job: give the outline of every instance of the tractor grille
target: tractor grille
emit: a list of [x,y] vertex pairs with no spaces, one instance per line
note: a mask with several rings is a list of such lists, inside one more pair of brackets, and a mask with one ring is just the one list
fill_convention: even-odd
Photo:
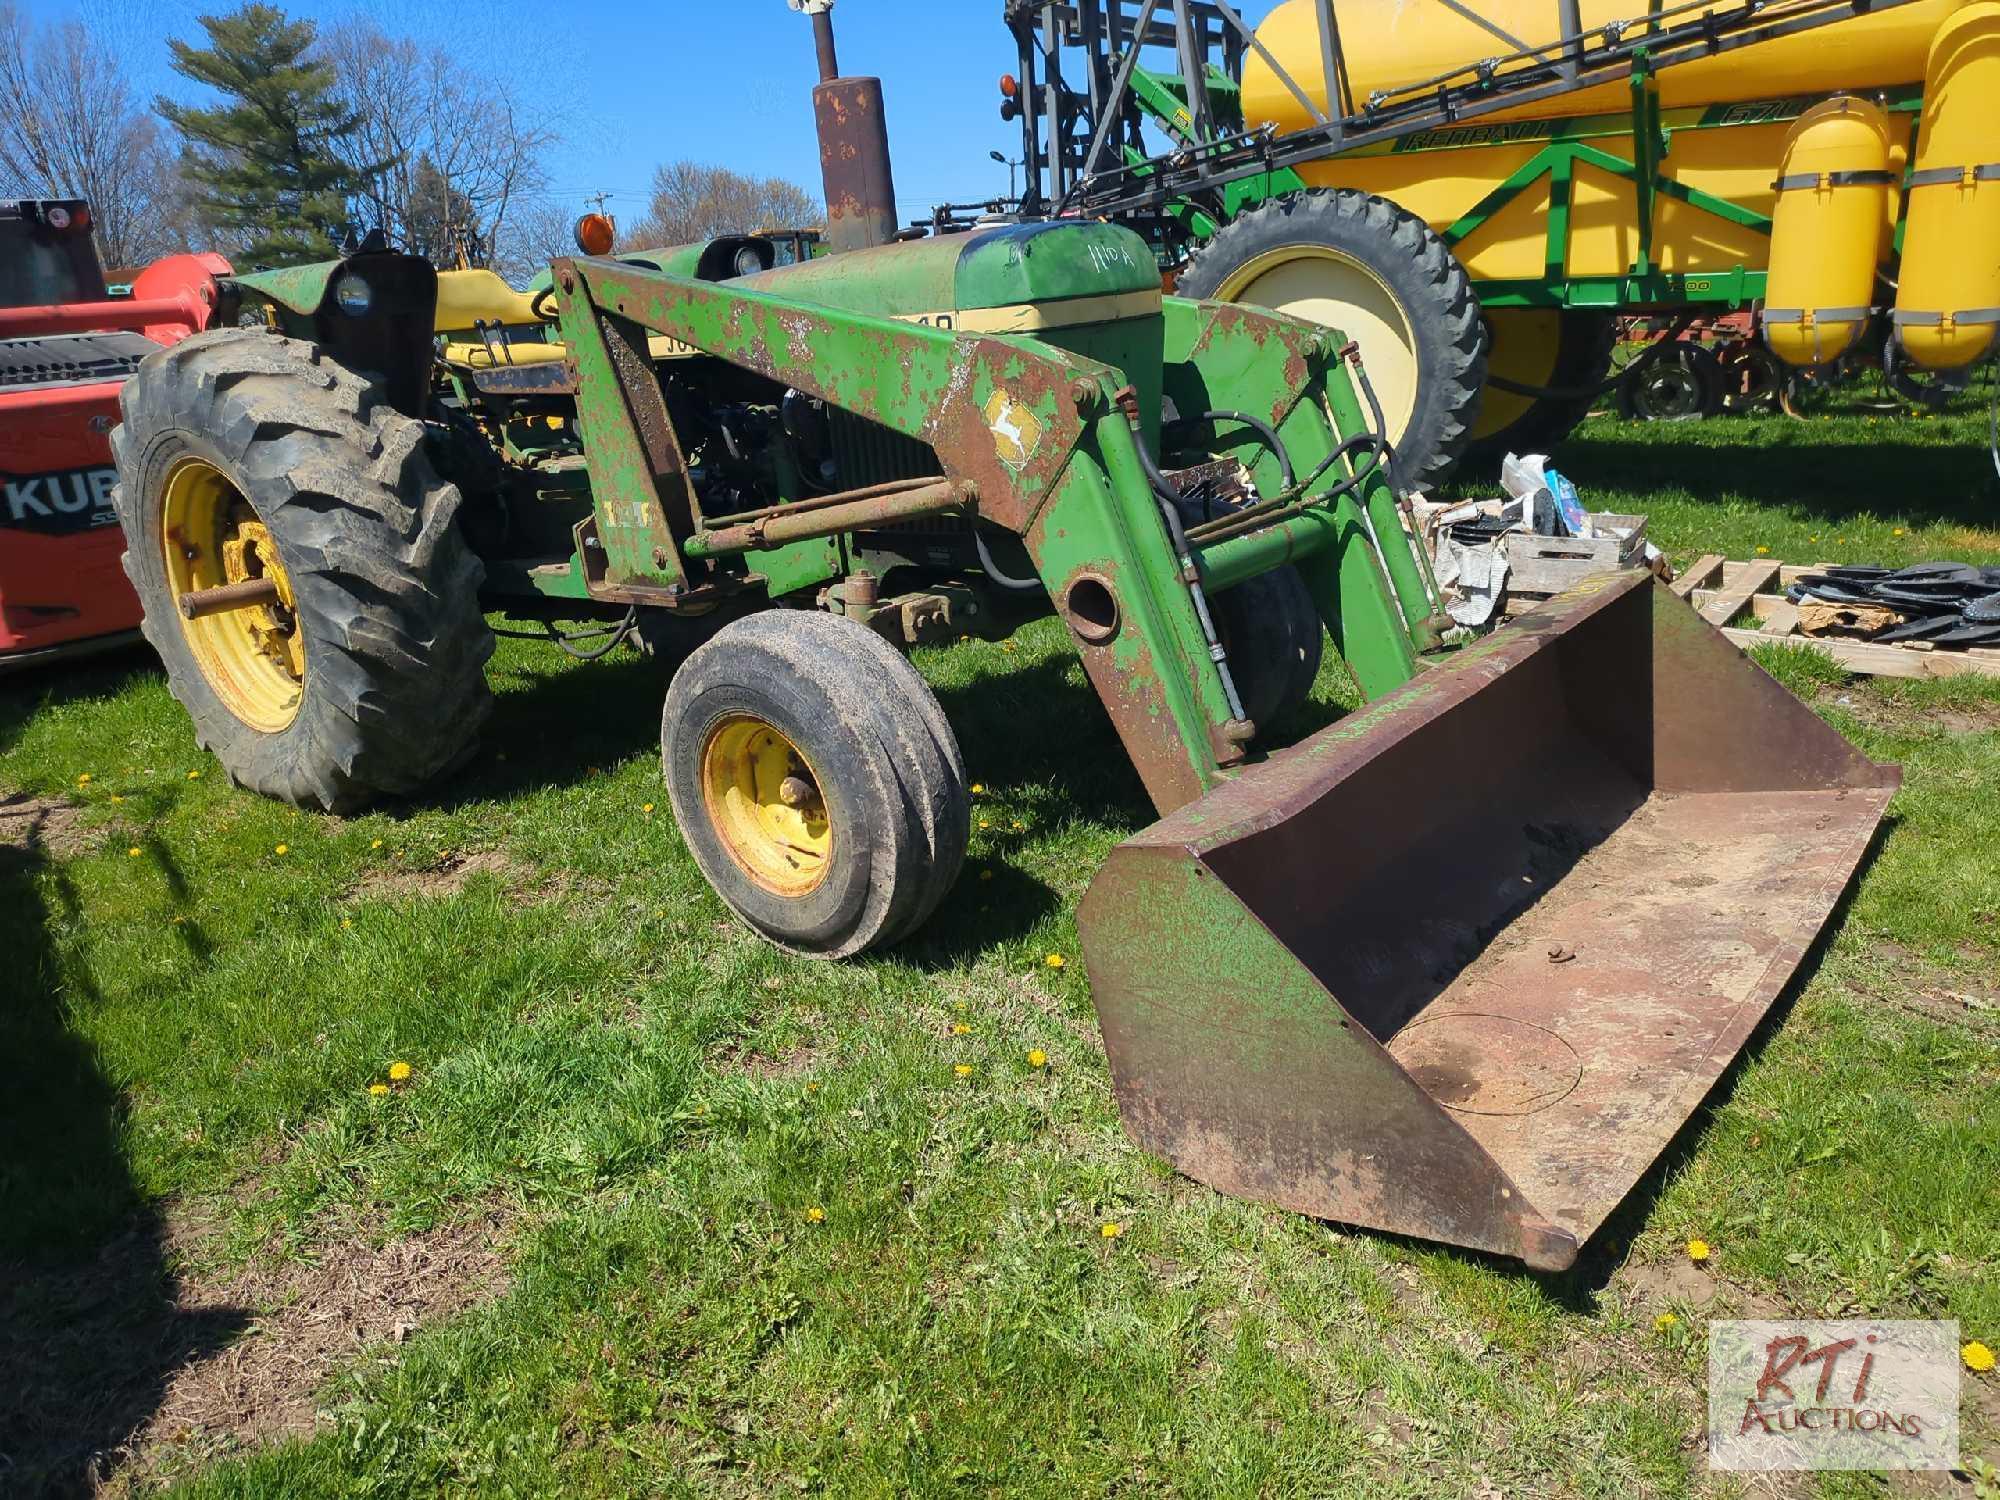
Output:
[[121,381],[133,373],[143,358],[161,346],[134,332],[110,332],[0,340],[0,389],[17,389]]
[[[854,489],[900,480],[940,475],[944,470],[929,445],[835,407],[829,411],[829,444],[841,488]],[[958,535],[966,530],[961,517],[947,515],[871,526],[869,530],[933,536]]]

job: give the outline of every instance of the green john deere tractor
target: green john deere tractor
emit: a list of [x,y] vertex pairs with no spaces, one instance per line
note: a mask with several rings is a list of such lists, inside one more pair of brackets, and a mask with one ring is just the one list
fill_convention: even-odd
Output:
[[[324,267],[224,279],[212,291],[222,327],[152,355],[124,388],[117,501],[148,632],[203,742],[243,786],[335,812],[430,785],[477,751],[492,612],[551,624],[582,621],[674,660],[661,726],[662,772],[683,838],[720,897],[758,931],[797,953],[840,958],[904,938],[948,898],[969,837],[967,778],[950,723],[900,648],[1058,615],[1162,820],[1117,850],[1086,896],[1079,925],[1122,1112],[1139,1140],[1221,1189],[1332,1217],[1564,1266],[1684,1120],[1771,1003],[1858,862],[1894,785],[1646,574],[1609,577],[1420,673],[1433,607],[1394,494],[1363,368],[1341,333],[1264,311],[1164,296],[1147,245],[1119,226],[1060,220],[885,243],[894,190],[864,149],[828,151],[831,254],[780,267],[756,235],[633,255],[558,259],[542,293],[445,278],[420,259],[371,248]],[[1327,635],[1371,704],[1289,749],[1266,733],[1313,682]],[[834,75],[826,40],[821,129],[881,118],[879,85]]]

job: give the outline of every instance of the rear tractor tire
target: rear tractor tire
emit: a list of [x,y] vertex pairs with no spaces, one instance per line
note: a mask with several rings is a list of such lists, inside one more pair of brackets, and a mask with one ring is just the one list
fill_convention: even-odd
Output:
[[1438,235],[1422,220],[1390,201],[1354,189],[1313,189],[1284,195],[1243,213],[1196,250],[1177,281],[1181,295],[1261,306],[1339,328],[1357,342],[1395,451],[1391,477],[1399,491],[1439,485],[1449,477],[1477,420],[1486,359],[1478,306],[1467,273]]
[[[123,564],[144,608],[143,630],[165,664],[169,689],[190,714],[197,739],[239,785],[297,805],[351,813],[383,794],[412,794],[468,757],[492,704],[483,669],[494,643],[478,606],[483,570],[453,524],[461,495],[435,475],[424,453],[424,426],[387,405],[380,384],[330,361],[315,345],[260,330],[232,329],[198,334],[151,356],[121,390],[122,425],[110,437],[120,477],[113,499],[128,543]],[[188,619],[180,598],[225,585],[263,589],[263,599]]]
[[871,630],[845,619],[812,611],[772,609],[732,622],[689,655],[669,685],[662,717],[662,761],[668,793],[683,838],[709,883],[746,923],[784,949],[818,958],[842,958],[893,942],[928,920],[957,877],[970,836],[970,801],[962,758],[942,708],[912,665]]

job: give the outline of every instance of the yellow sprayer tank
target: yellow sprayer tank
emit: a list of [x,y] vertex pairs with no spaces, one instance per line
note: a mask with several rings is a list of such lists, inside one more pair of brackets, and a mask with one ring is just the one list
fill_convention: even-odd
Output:
[[[1921,0],[1914,4],[1677,66],[1660,75],[1661,102],[1664,108],[1758,100],[1913,83],[1924,77],[1926,58],[1941,24],[1965,0]],[[1401,87],[1514,50],[1500,33],[1531,47],[1554,44],[1562,34],[1556,0],[1472,0],[1460,7],[1442,0],[1344,0],[1335,13],[1354,103],[1361,106],[1371,92]],[[1257,37],[1308,94],[1325,107],[1320,41],[1314,0],[1284,0],[1257,29]],[[1282,130],[1302,128],[1313,122],[1269,66],[1253,53],[1244,65],[1243,106],[1249,123],[1274,122]],[[1630,101],[1625,83],[1618,80],[1515,110],[1483,116],[1482,124],[1520,118],[1562,118],[1617,111]],[[1631,0],[1579,0],[1585,31],[1644,15],[1645,6]],[[1467,16],[1470,11],[1491,23],[1491,31]]]
[[1989,352],[2000,320],[2000,2],[1981,0],[1958,11],[1939,31],[1928,55],[1923,112],[1911,174],[1895,318],[1904,350],[1914,361],[1932,368],[1961,368]]
[[1778,169],[1763,323],[1766,341],[1776,355],[1795,366],[1816,367],[1833,362],[1859,339],[1874,305],[1885,208],[1895,188],[1893,127],[1886,112],[1866,100],[1844,94],[1811,107],[1787,132]]
[[[1897,321],[1909,360],[1937,369],[1968,364],[1993,346],[2000,303],[2000,0],[1921,0],[1665,69],[1655,79],[1667,143],[1644,246],[1635,217],[1631,86],[1623,79],[1298,166],[1308,187],[1358,189],[1397,204],[1444,235],[1475,287],[1626,277],[1643,253],[1653,271],[1707,291],[1734,277],[1769,272],[1768,307],[1812,316],[1774,324],[1773,351],[1796,365],[1823,364],[1854,342],[1868,313],[1828,318],[1827,312],[1886,304],[1900,282]],[[1516,49],[1554,44],[1562,33],[1557,0],[1335,0],[1352,104]],[[1259,40],[1307,94],[1326,106],[1316,0],[1283,0],[1257,30]],[[1564,131],[1621,167],[1579,161],[1566,183],[1566,240],[1551,250],[1549,190],[1495,194]],[[1242,96],[1246,124],[1291,131],[1313,120],[1269,65],[1253,51],[1243,63]],[[1494,369],[1550,369],[1553,343],[1523,344],[1538,314],[1519,310],[1489,317]],[[1645,16],[1637,0],[1580,0],[1585,30]],[[1905,163],[1914,158],[1899,268],[1892,262]],[[1922,134],[1912,153],[1912,110],[1878,107],[1923,90]],[[1777,221],[1768,229],[1704,205],[1704,197]],[[1778,191],[1778,181],[1810,173],[1817,185]],[[1797,121],[1797,101],[1817,96],[1828,102]],[[1518,397],[1491,402],[1496,415],[1522,405]]]

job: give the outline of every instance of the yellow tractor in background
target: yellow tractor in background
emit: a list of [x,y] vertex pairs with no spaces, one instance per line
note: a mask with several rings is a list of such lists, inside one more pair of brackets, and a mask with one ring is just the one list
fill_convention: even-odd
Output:
[[[1049,9],[1009,0],[1022,73],[1002,78],[1003,114],[1023,119],[1031,209],[1114,218],[1146,233],[1183,294],[1264,305],[1339,327],[1358,339],[1384,403],[1405,486],[1440,482],[1460,459],[1545,448],[1570,431],[1604,387],[1617,315],[1760,309],[1768,348],[1792,368],[1823,369],[1865,339],[1880,341],[1889,364],[1960,372],[1991,351],[2000,314],[2000,10],[1997,0],[1785,0],[1633,6],[1633,0],[1283,0],[1253,32],[1228,4],[1090,0]],[[1170,52],[1171,72],[1141,65]]]

